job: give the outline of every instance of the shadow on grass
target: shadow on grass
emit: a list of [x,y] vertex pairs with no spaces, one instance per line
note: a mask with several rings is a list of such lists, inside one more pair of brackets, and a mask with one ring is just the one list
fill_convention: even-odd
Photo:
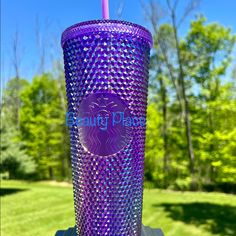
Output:
[[0,188],[0,195],[1,197],[4,196],[13,194],[24,191],[25,191],[29,189],[15,188]]
[[222,205],[204,202],[194,202],[192,203],[172,203],[154,204],[153,207],[162,207],[165,211],[169,213],[169,217],[177,221],[181,221],[187,224],[193,224],[197,226],[202,225],[205,229],[214,234],[218,234],[224,236],[236,236],[236,226],[235,222],[236,216],[236,207],[228,205]]

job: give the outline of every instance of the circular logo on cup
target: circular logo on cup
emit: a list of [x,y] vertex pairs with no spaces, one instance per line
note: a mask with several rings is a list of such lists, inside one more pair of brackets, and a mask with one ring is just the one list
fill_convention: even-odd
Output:
[[119,96],[111,93],[94,93],[83,99],[79,106],[76,123],[79,129],[79,135],[82,146],[87,150],[92,153],[96,155],[105,156],[111,155],[118,152],[126,146],[130,141],[132,136],[131,134],[132,128],[124,124],[125,117],[130,116],[130,113],[127,106],[121,99]]

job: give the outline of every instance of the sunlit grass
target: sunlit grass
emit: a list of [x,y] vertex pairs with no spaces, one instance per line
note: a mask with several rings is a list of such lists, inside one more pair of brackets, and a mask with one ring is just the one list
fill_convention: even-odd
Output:
[[[227,236],[232,236],[236,235],[236,227],[235,223],[236,215],[236,196],[218,193],[199,193],[185,192],[185,193],[152,189],[145,189],[144,194],[143,223],[152,227],[158,228],[162,228],[166,236],[209,236],[214,235]],[[31,183],[15,181],[2,181],[1,200],[2,209],[1,216],[1,236],[53,236],[58,229],[66,229],[74,224],[74,215],[72,189],[71,186],[58,186],[51,183]]]

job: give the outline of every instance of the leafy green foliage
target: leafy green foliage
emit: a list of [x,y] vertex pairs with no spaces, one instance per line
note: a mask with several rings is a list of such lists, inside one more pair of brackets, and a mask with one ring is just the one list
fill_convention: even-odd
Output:
[[1,110],[3,115],[4,113],[4,118],[7,123],[12,125],[12,126],[16,127],[17,123],[18,110],[20,109],[21,105],[20,95],[23,90],[27,87],[29,83],[24,79],[16,78],[12,78],[14,79],[9,80],[4,91],[3,96],[3,102],[1,105]]
[[[189,108],[192,130],[192,135],[195,158],[195,173],[191,181],[188,161],[187,144],[184,131],[183,114],[181,114],[181,101],[178,100],[178,77],[176,63],[176,59],[173,53],[174,47],[173,40],[173,31],[170,25],[164,24],[159,26],[158,35],[159,39],[155,34],[154,39],[156,43],[154,49],[151,59],[150,97],[149,101],[146,146],[146,168],[145,175],[147,180],[152,180],[156,186],[185,190],[195,183],[194,189],[198,188],[203,189],[208,185],[214,185],[231,183],[233,187],[236,180],[236,167],[235,163],[236,153],[235,126],[236,128],[236,106],[235,81],[228,78],[223,80],[231,61],[231,56],[236,37],[230,30],[216,23],[210,24],[206,24],[206,18],[200,17],[192,22],[189,31],[186,37],[180,40],[180,50],[184,73],[186,78],[185,83],[188,98]],[[167,146],[163,145],[164,141],[163,130],[165,130],[167,137]],[[163,83],[166,93],[166,97],[163,101]],[[167,171],[164,167],[164,160],[167,159]],[[163,113],[164,104],[167,112]]]
[[[189,160],[188,143],[185,131],[185,116],[183,106],[183,96],[180,85],[178,61],[176,50],[175,38],[173,26],[166,24],[159,25],[154,38],[154,48],[151,55],[150,82],[149,87],[149,103],[147,111],[147,121],[145,163],[145,178],[149,186],[182,190],[193,189],[216,189],[220,186],[226,186],[231,192],[230,186],[235,186],[236,180],[236,167],[235,163],[236,153],[236,99],[235,68],[233,74],[233,80],[229,77],[227,72],[232,60],[232,52],[236,38],[229,29],[217,23],[207,24],[205,17],[199,17],[193,21],[186,36],[179,39],[180,58],[183,65],[183,83],[186,90],[191,128],[192,141],[194,153],[194,176],[191,171]],[[55,179],[59,180],[71,178],[69,147],[69,133],[65,123],[66,102],[64,77],[60,63],[55,67],[56,74],[44,74],[34,77],[30,83],[22,79],[13,78],[8,83],[4,92],[1,110],[4,118],[3,122],[8,124],[1,129],[2,143],[2,157],[1,172],[9,172],[11,178],[22,177],[35,171],[39,179]]]
[[1,130],[1,140],[2,138],[1,147],[1,155],[0,172],[2,173],[6,173],[10,179],[14,179],[17,178],[19,179],[32,177],[35,173],[36,168],[33,158],[26,154],[26,152],[23,148],[23,144],[22,143],[17,137],[17,131],[13,129],[15,128],[9,127],[2,127]]
[[[36,167],[35,162],[31,156],[27,154],[25,149],[24,144],[20,138],[20,133],[17,129],[17,113],[21,106],[21,101],[19,95],[28,85],[27,80],[14,78],[7,83],[6,88],[3,94],[3,101],[1,105],[1,119],[2,123],[1,130],[1,158],[0,171],[2,175],[11,178],[19,178],[17,179],[26,178],[31,178],[35,175]],[[18,98],[20,107],[17,107]]]
[[33,157],[36,161],[38,174],[40,178],[52,178],[65,177],[66,168],[68,167],[65,159],[69,159],[66,151],[64,150],[69,148],[64,142],[65,135],[67,139],[68,137],[67,131],[65,125],[65,112],[61,107],[59,92],[59,89],[57,85],[58,81],[54,79],[50,74],[46,74],[34,78],[31,85],[24,90],[21,95],[22,102],[21,117],[21,138],[24,140],[27,153]]

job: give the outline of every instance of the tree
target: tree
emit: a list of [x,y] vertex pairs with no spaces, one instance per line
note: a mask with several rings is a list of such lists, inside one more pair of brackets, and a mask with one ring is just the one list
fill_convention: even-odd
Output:
[[[159,23],[161,16],[162,11],[157,12],[158,7],[156,3],[153,1],[150,2],[150,11],[146,14],[150,20],[155,34],[156,44],[159,49],[159,57],[156,57],[157,61],[162,58],[162,63],[167,70],[171,81],[175,89],[176,95],[177,96],[184,120],[188,154],[189,160],[189,169],[192,175],[192,178],[194,178],[194,164],[195,160],[192,139],[191,123],[190,116],[188,96],[186,90],[186,80],[183,67],[184,67],[181,52],[181,46],[180,37],[178,32],[179,26],[185,18],[195,7],[197,1],[190,1],[186,8],[185,12],[178,22],[177,15],[176,11],[178,3],[176,0],[172,5],[171,1],[166,0],[169,17],[170,15],[171,24],[169,28],[168,34],[162,30],[163,26],[160,26]],[[168,137],[166,133],[166,105],[164,101],[163,112],[163,120],[165,120],[163,124],[163,130],[165,131],[163,136],[164,140],[164,144],[167,150],[167,143]],[[161,78],[162,103],[166,98],[166,89],[162,79]],[[164,156],[164,169],[166,169],[167,164],[167,158],[168,154],[166,153]],[[169,46],[172,46],[170,51]],[[171,50],[171,56],[169,53]],[[165,42],[170,42],[169,44]]]
[[171,84],[171,80],[169,79],[169,75],[172,76],[168,69],[169,64],[165,67],[165,58],[167,58],[169,53],[173,48],[173,42],[172,38],[173,34],[172,28],[167,24],[164,24],[159,27],[158,34],[154,38],[154,49],[153,53],[151,57],[151,67],[150,86],[150,90],[151,102],[160,104],[156,108],[161,111],[162,119],[161,126],[156,128],[160,128],[163,141],[163,161],[164,185],[167,186],[168,173],[170,168],[169,163],[169,157],[170,155],[169,150],[168,127],[170,122],[168,119],[168,110],[169,96],[172,92]]
[[176,10],[176,9],[178,2],[177,0],[172,5],[170,0],[167,0],[167,3],[171,19],[171,23],[173,28],[174,36],[176,51],[177,64],[178,72],[178,80],[177,78],[179,90],[181,100],[183,105],[182,106],[184,118],[186,136],[189,160],[189,165],[191,174],[193,175],[195,171],[195,158],[192,140],[192,131],[190,117],[189,102],[186,91],[186,75],[184,72],[184,64],[181,53],[181,46],[180,39],[178,31],[178,27],[184,18],[194,7],[196,1],[191,1],[185,12],[183,16],[178,23],[177,19]]
[[164,179],[165,177],[163,171],[162,165],[163,153],[165,151],[163,148],[163,140],[159,131],[160,128],[162,123],[161,117],[161,113],[158,111],[157,106],[158,105],[153,102],[152,102],[148,105],[147,112],[147,124],[145,152],[145,171],[144,173],[146,182],[147,181],[153,182],[159,187],[163,187]]
[[5,121],[9,124],[17,129],[18,129],[19,116],[19,112],[21,108],[22,102],[20,98],[21,93],[29,84],[27,80],[15,77],[8,81],[8,82],[4,91],[3,92],[3,97],[1,107],[1,111],[3,115],[4,113]]
[[197,97],[202,108],[204,107],[204,111],[201,111],[202,117],[205,118],[201,121],[207,124],[200,124],[206,128],[200,131],[205,137],[204,146],[200,147],[205,151],[204,158],[200,150],[199,156],[206,160],[204,163],[207,169],[208,182],[214,182],[216,179],[216,166],[224,162],[224,158],[227,158],[221,153],[219,155],[219,149],[221,141],[217,138],[225,136],[225,131],[229,132],[233,126],[225,127],[224,125],[224,130],[221,130],[222,122],[218,120],[223,118],[224,114],[219,111],[223,110],[229,116],[224,118],[229,120],[231,114],[235,109],[228,110],[228,105],[231,104],[233,105],[235,101],[232,91],[232,84],[222,82],[221,77],[225,75],[231,61],[231,55],[235,41],[235,36],[231,34],[231,30],[224,27],[216,23],[210,24],[206,24],[206,19],[200,16],[197,20],[192,22],[190,30],[186,38],[186,44],[182,46],[187,50],[191,58],[191,66],[189,66],[187,62],[184,69],[189,78],[194,80],[200,91]]
[[23,148],[23,144],[17,137],[17,133],[19,132],[15,129],[14,125],[13,127],[7,124],[7,123],[4,116],[2,116],[2,121],[4,121],[0,131],[1,137],[1,155],[0,172],[2,173],[6,173],[7,171],[9,179],[14,179],[16,178],[21,179],[31,177],[35,174],[35,164],[34,160],[30,156],[26,154],[25,150]]
[[[161,177],[167,175],[166,187],[173,183],[177,186],[186,188],[186,183],[195,188],[200,187],[209,182],[216,184],[223,177],[222,173],[226,173],[227,168],[229,177],[234,171],[232,165],[234,145],[232,145],[233,139],[229,139],[234,133],[234,123],[231,115],[225,118],[225,115],[219,111],[218,104],[227,113],[235,114],[233,108],[228,109],[227,103],[232,104],[231,107],[235,102],[235,97],[232,89],[235,85],[235,81],[227,84],[222,78],[230,64],[232,50],[235,41],[235,37],[230,30],[218,24],[207,24],[204,17],[198,17],[191,23],[189,31],[185,37],[180,37],[178,31],[181,24],[187,15],[194,9],[196,1],[190,1],[182,17],[177,17],[177,9],[178,1],[171,2],[167,0],[167,13],[170,24],[164,23],[160,24],[164,11],[152,0],[147,15],[152,25],[154,33],[154,49],[151,55],[150,86],[150,104],[157,109],[158,116],[162,118],[157,128],[163,142],[155,141],[159,144],[155,146],[163,156],[163,171],[160,171],[160,154],[155,150],[149,150],[149,146],[147,143],[147,153],[146,157],[156,161],[157,165],[152,165],[151,170],[155,167]],[[228,126],[223,125],[222,119],[227,120]],[[151,151],[156,157],[151,158]],[[147,126],[147,135],[149,132],[149,126]],[[229,140],[229,145],[227,145],[225,140]],[[188,156],[188,163],[185,161]],[[222,167],[225,162],[225,168]],[[191,178],[188,177],[190,172]],[[163,146],[159,146],[160,142]]]
[[40,178],[45,178],[56,179],[65,177],[64,166],[63,159],[64,161],[64,145],[63,138],[65,126],[65,113],[61,108],[59,92],[59,89],[57,85],[58,81],[54,79],[51,74],[44,74],[41,76],[37,76],[33,79],[32,84],[23,91],[21,96],[23,103],[21,111],[22,122],[21,127],[21,137],[24,141],[26,145],[27,153],[33,157],[37,164],[37,169]]
[[15,72],[14,91],[14,116],[15,124],[17,128],[17,130],[19,130],[20,124],[20,111],[19,113],[20,107],[20,93],[22,82],[20,79],[20,64],[21,60],[20,49],[19,35],[18,31],[16,31],[13,39],[12,46],[12,52],[13,54],[12,59],[13,67]]

